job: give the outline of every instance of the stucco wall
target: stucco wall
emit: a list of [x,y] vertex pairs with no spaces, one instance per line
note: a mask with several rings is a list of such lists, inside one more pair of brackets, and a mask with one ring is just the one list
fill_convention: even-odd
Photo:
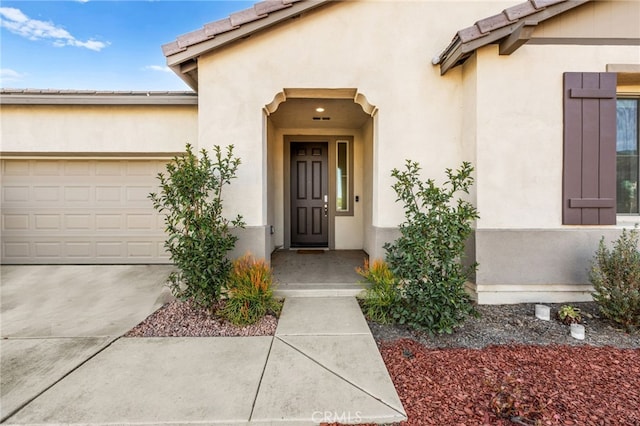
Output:
[[169,153],[182,152],[187,142],[197,145],[197,106],[90,106],[58,105],[46,106],[24,105],[3,105],[0,114],[0,151],[6,154],[18,152],[35,153]]
[[477,205],[481,215],[477,228],[562,228],[561,208],[562,198],[563,137],[562,80],[565,71],[604,72],[607,64],[632,63],[640,61],[638,46],[587,46],[525,45],[510,56],[499,56],[497,46],[488,46],[478,51],[476,68],[477,80]]
[[262,168],[267,167],[261,160],[260,146],[262,135],[260,115],[262,107],[284,88],[355,88],[380,110],[375,134],[379,145],[375,148],[377,172],[373,176],[376,195],[372,205],[372,226],[395,227],[402,219],[402,211],[395,203],[390,170],[402,166],[407,157],[425,164],[425,176],[442,178],[444,169],[458,164],[465,156],[461,135],[460,70],[456,69],[443,79],[430,61],[450,40],[455,31],[477,20],[479,16],[488,16],[505,4],[493,2],[473,2],[459,8],[443,7],[445,2],[366,2],[337,2],[236,44],[199,58],[199,140],[202,147],[221,141],[235,144],[244,164],[252,164],[251,168],[241,168],[238,183],[243,188],[242,195],[229,200],[246,219],[249,224],[263,224],[261,218]]
[[583,72],[605,72],[608,64],[636,64],[640,62],[640,48],[636,46],[610,45],[544,45],[526,44],[509,56],[499,56],[497,46],[487,46],[476,52],[476,60],[463,67],[474,68],[477,101],[476,130],[477,204],[481,217],[477,222],[475,253],[479,268],[474,282],[479,303],[501,303],[533,301],[556,302],[591,300],[588,272],[600,237],[605,236],[610,241],[618,236],[622,228],[632,226],[640,217],[619,216],[617,226],[562,226],[563,136],[563,73],[568,71]]
[[543,25],[536,27],[532,39],[546,39],[550,40],[569,39],[581,40],[598,39],[621,40],[640,37],[640,27],[639,23],[640,9],[640,3],[636,0],[597,0],[586,4],[563,14],[557,19],[550,20]]
[[[603,228],[562,227],[561,220],[562,162],[562,73],[566,71],[605,71],[607,64],[639,63],[639,47],[623,45],[620,37],[638,30],[592,25],[590,30],[580,33],[575,23],[602,11],[615,22],[625,11],[602,1],[577,14],[574,10],[543,32],[545,23],[535,30],[534,39],[508,56],[500,56],[496,44],[481,48],[461,67],[456,67],[441,77],[439,67],[431,65],[431,58],[442,51],[457,31],[519,2],[472,1],[458,4],[442,1],[399,2],[373,1],[354,1],[334,3],[199,59],[199,140],[202,147],[221,140],[236,145],[244,163],[252,165],[241,170],[237,184],[242,188],[229,203],[254,226],[265,226],[263,210],[274,208],[275,229],[280,228],[281,189],[269,190],[274,196],[268,206],[261,204],[264,170],[271,165],[262,160],[263,131],[260,110],[285,88],[354,88],[378,108],[372,124],[360,130],[374,141],[362,151],[363,163],[372,165],[363,171],[363,193],[362,237],[352,236],[372,257],[384,257],[382,245],[396,237],[403,214],[392,188],[391,169],[402,167],[406,158],[418,161],[423,167],[423,176],[443,182],[445,168],[458,166],[462,161],[471,161],[476,169],[476,184],[468,198],[478,206],[480,217],[470,256],[481,263],[476,280],[479,301],[491,303],[539,299],[577,300],[589,297],[584,271]],[[616,38],[603,46],[597,37]],[[355,229],[346,226],[337,218],[336,229]],[[571,248],[586,242],[588,246],[575,251]],[[545,267],[544,274],[534,274],[534,269]],[[550,250],[549,244],[564,248],[559,251]]]

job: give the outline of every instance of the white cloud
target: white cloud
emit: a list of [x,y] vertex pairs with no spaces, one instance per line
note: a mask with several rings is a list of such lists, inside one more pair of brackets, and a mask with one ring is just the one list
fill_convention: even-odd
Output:
[[57,47],[70,46],[81,47],[96,51],[99,51],[108,46],[109,43],[98,41],[91,39],[83,41],[77,39],[62,27],[57,26],[53,23],[32,19],[27,16],[19,9],[7,7],[0,7],[0,26],[14,33],[31,40],[35,41],[43,39],[53,39],[53,45]]
[[150,65],[145,67],[146,70],[158,71],[172,73],[172,71],[168,66]]
[[1,70],[0,68],[0,86],[5,88],[4,83],[7,82],[13,82],[22,80],[24,76],[20,73],[14,70],[6,68],[2,68]]

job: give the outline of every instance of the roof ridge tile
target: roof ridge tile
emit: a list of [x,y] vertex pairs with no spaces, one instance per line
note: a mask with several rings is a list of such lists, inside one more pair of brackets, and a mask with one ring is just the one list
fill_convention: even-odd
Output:
[[267,17],[267,14],[263,14],[261,15],[257,13],[255,7],[252,8],[233,13],[229,16],[232,26],[239,27],[244,24],[248,23]]
[[534,13],[538,11],[533,3],[530,0],[508,8],[503,11],[507,17],[511,20],[516,20]]
[[255,4],[254,7],[258,15],[263,15],[280,10],[286,8],[291,7],[291,3],[286,3],[282,0],[265,0]]
[[177,38],[177,43],[180,48],[185,48],[189,46],[204,40],[208,38],[204,28],[199,29],[182,35]]
[[498,14],[479,20],[475,24],[483,35],[496,29],[504,27],[516,21],[510,20],[507,14],[503,11]]
[[568,0],[529,0],[533,5],[536,9],[540,9],[553,5],[567,1]]
[[234,30],[239,27],[233,25],[230,18],[229,17],[212,22],[205,24],[204,29],[206,35],[210,38],[223,33]]

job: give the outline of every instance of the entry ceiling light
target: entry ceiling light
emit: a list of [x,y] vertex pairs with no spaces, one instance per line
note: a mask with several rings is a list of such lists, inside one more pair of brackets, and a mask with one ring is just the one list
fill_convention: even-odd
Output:
[[317,107],[315,110],[320,113],[325,111],[326,110],[322,107]]

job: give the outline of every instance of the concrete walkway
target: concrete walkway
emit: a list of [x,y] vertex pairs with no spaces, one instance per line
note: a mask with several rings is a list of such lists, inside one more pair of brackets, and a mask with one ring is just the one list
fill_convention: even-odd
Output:
[[356,267],[362,267],[367,255],[363,250],[340,250],[302,249],[294,250],[282,249],[274,252],[271,256],[271,263],[275,280],[278,284],[275,294],[280,297],[290,297],[355,296],[361,293],[363,289],[362,278],[356,272]]
[[[9,328],[10,339],[2,341],[2,393],[0,413],[7,424],[59,423],[142,424],[215,424],[314,425],[324,421],[350,423],[372,422],[389,423],[404,420],[406,416],[366,323],[354,298],[292,298],[287,298],[275,337],[151,338],[122,338],[108,334],[102,329],[86,324],[83,336],[55,335],[17,337],[21,332]],[[148,309],[142,297],[138,311]],[[158,297],[160,293],[157,288],[150,300]],[[3,295],[5,288],[5,270],[3,266]],[[115,332],[117,327],[110,325],[109,332]],[[3,337],[5,315],[3,302]],[[119,313],[130,319],[136,316]],[[88,323],[101,322],[89,319]],[[22,333],[29,334],[28,327]]]

